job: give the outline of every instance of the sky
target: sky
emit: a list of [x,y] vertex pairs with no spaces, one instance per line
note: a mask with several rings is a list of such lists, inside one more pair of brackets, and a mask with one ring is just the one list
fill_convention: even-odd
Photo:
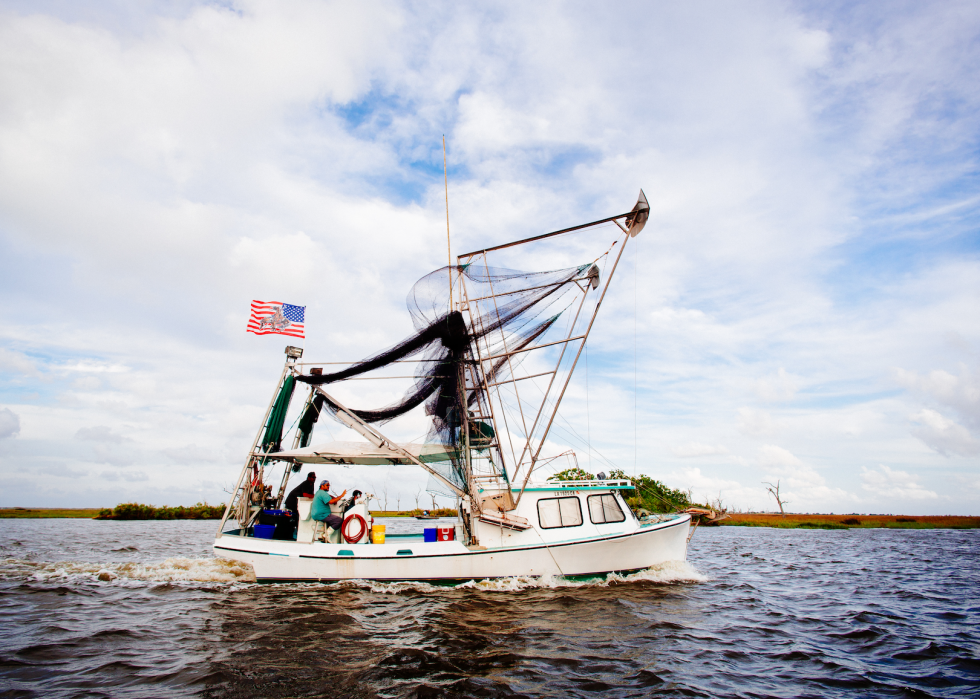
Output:
[[[641,186],[651,203],[650,221],[628,248],[589,341],[589,371],[578,371],[552,446],[576,449],[579,463],[594,472],[615,466],[743,511],[776,508],[763,483],[778,481],[791,512],[980,514],[980,17],[976,2],[499,2],[61,2],[0,0],[0,506],[109,507],[127,500],[172,505],[226,501],[280,374],[287,338],[245,333],[251,299],[307,305],[305,356],[322,361],[353,361],[392,345],[413,332],[404,299],[414,282],[447,260],[442,138],[447,141],[451,243],[457,253],[602,218],[631,209]],[[327,474],[336,487],[387,490],[391,505],[414,506],[428,479],[414,469],[336,469]],[[401,389],[362,384],[343,392],[365,408],[389,402]],[[419,418],[395,430],[400,439],[425,433]],[[343,438],[342,428],[320,423],[316,439]],[[565,266],[539,256],[522,261],[541,270]]]

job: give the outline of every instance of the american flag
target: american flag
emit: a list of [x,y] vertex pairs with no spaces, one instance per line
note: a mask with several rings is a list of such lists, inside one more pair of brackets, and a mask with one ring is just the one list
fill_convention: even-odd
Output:
[[254,300],[251,303],[251,312],[247,326],[247,331],[258,335],[273,334],[281,334],[305,339],[304,325],[305,315],[305,306],[299,306],[277,302],[266,302]]

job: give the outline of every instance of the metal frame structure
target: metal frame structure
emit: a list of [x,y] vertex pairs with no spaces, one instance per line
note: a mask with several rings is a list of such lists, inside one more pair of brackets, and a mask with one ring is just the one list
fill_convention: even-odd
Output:
[[[501,469],[506,481],[506,489],[514,505],[519,502],[535,468],[564,396],[629,238],[636,236],[644,226],[649,216],[649,205],[642,189],[637,202],[632,211],[596,221],[459,255],[457,259],[457,267],[473,264],[475,259],[482,256],[484,266],[489,273],[487,253],[507,249],[611,222],[615,223],[624,233],[620,248],[603,286],[584,333],[573,335],[578,325],[578,320],[592,284],[588,283],[583,287],[579,282],[592,281],[594,264],[586,275],[572,280],[583,293],[565,339],[509,350],[502,329],[501,336],[504,352],[495,354],[489,353],[489,340],[483,337],[489,356],[481,356],[479,344],[474,342],[475,362],[482,380],[473,382],[473,386],[481,385],[491,411],[487,417],[493,420]],[[561,350],[553,370],[523,377],[515,376],[510,360],[515,355],[561,344]],[[529,431],[517,385],[518,381],[547,375],[551,376]],[[523,443],[519,457],[515,454],[506,418],[507,412],[499,392],[501,386],[510,384],[514,390],[523,433]],[[460,298],[457,309],[470,315],[471,320],[482,315],[471,308],[472,303],[478,310],[480,301],[493,300],[495,313],[500,317],[496,302],[498,297],[550,286],[546,285],[496,294],[490,280],[490,296],[467,298],[465,279],[460,275]],[[575,356],[562,384],[542,434],[536,440],[535,435],[570,344],[579,342]],[[496,388],[497,400],[511,447],[513,462],[513,474],[509,478],[494,414],[491,388]],[[486,379],[485,362],[507,358],[511,371],[508,379],[490,384]],[[522,468],[527,469],[515,501],[512,493],[511,482],[519,476]],[[470,433],[470,415],[465,415],[466,433]],[[525,456],[530,459],[525,467]]]
[[[481,255],[489,276],[488,253],[526,244],[612,222],[625,233],[618,253],[605,281],[584,333],[574,334],[589,291],[597,289],[598,271],[593,263],[584,276],[570,279],[582,294],[565,339],[509,349],[503,328],[499,329],[504,352],[493,354],[487,335],[472,344],[474,361],[459,365],[460,404],[464,406],[462,419],[463,467],[467,486],[465,491],[360,418],[318,386],[312,386],[305,403],[308,408],[317,392],[321,394],[335,407],[338,419],[377,447],[390,449],[429,473],[456,495],[470,519],[461,518],[471,534],[484,506],[479,497],[480,486],[493,484],[492,490],[506,492],[506,499],[494,503],[494,509],[513,510],[527,487],[555,418],[629,238],[639,234],[649,215],[649,205],[641,189],[638,201],[631,211],[596,221],[459,255],[456,268],[458,283],[454,286],[450,267],[450,307],[468,315],[471,325],[484,314],[479,313],[479,303],[492,301],[495,314],[500,318],[497,297],[552,286],[543,285],[526,289],[496,293],[490,280],[490,296],[469,298],[464,275],[458,271]],[[276,456],[262,451],[259,446],[278,395],[288,375],[300,376],[307,365],[350,364],[346,362],[297,362],[298,357],[287,348],[287,360],[218,528],[219,537],[230,515],[237,511],[237,519],[244,528],[249,523],[253,483],[246,482],[246,474],[258,463]],[[562,345],[554,370],[516,377],[512,360],[515,355]],[[523,380],[550,375],[548,386],[529,429],[517,383]],[[523,431],[522,451],[517,456],[500,390],[506,384],[514,390]],[[477,449],[487,452],[486,465],[475,471],[471,440],[474,423],[490,421],[494,436],[489,442],[480,442]],[[535,437],[570,344],[580,343],[540,436]],[[487,377],[486,363],[506,358],[511,374],[504,380],[491,382]],[[498,412],[510,447],[514,473],[509,473],[500,436]],[[473,415],[467,408],[466,393],[475,389],[479,397]],[[281,503],[291,468],[287,465],[276,501]],[[515,501],[511,484],[520,475],[522,468],[526,471]],[[293,440],[293,450],[298,446],[300,435],[298,427]],[[356,378],[408,378],[404,377],[351,377]],[[414,363],[420,360],[396,360],[405,363]]]

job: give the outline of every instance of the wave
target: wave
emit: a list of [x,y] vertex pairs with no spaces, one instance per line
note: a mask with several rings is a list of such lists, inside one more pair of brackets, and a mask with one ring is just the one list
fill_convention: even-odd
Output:
[[172,557],[158,563],[142,562],[107,563],[68,561],[42,562],[8,558],[0,561],[0,578],[17,578],[45,582],[86,582],[119,583],[133,582],[176,583],[247,583],[255,581],[254,570],[247,564],[225,559]]
[[[76,582],[121,584],[134,583],[202,583],[221,584],[254,583],[256,579],[252,567],[246,563],[219,558],[199,558],[173,557],[158,563],[140,562],[104,563],[71,561],[41,562],[10,558],[0,560],[0,579],[25,579],[42,582]],[[417,591],[475,590],[485,592],[510,592],[528,589],[546,589],[596,587],[644,582],[662,584],[705,582],[709,579],[684,561],[671,561],[628,575],[612,573],[591,579],[578,580],[555,576],[528,576],[470,581],[453,586],[437,585],[421,582],[380,582],[364,580],[353,580],[327,584],[331,586],[365,588],[373,592],[390,594]],[[324,587],[321,583],[310,582],[293,585]]]

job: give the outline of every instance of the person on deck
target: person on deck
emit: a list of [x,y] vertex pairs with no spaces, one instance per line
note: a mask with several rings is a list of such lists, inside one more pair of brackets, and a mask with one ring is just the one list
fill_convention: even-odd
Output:
[[359,490],[353,490],[352,494],[350,499],[344,508],[344,515],[349,510],[354,507],[357,502],[358,497],[362,495],[362,492]]
[[304,497],[313,498],[316,490],[315,486],[316,476],[315,472],[310,472],[307,476],[306,480],[289,492],[284,502],[284,508],[294,513],[298,510],[298,497]]
[[328,480],[322,480],[320,486],[320,488],[314,497],[312,508],[311,518],[316,521],[324,521],[326,525],[335,530],[340,529],[343,520],[339,515],[331,514],[330,506],[342,500],[347,491],[346,490],[338,496],[333,496],[329,491],[330,484]]
[[298,510],[298,499],[301,497],[313,498],[316,490],[315,485],[316,473],[310,472],[307,476],[306,480],[301,483],[290,491],[284,502],[284,508],[290,512],[290,521],[292,533],[296,531],[298,524],[299,517]]

